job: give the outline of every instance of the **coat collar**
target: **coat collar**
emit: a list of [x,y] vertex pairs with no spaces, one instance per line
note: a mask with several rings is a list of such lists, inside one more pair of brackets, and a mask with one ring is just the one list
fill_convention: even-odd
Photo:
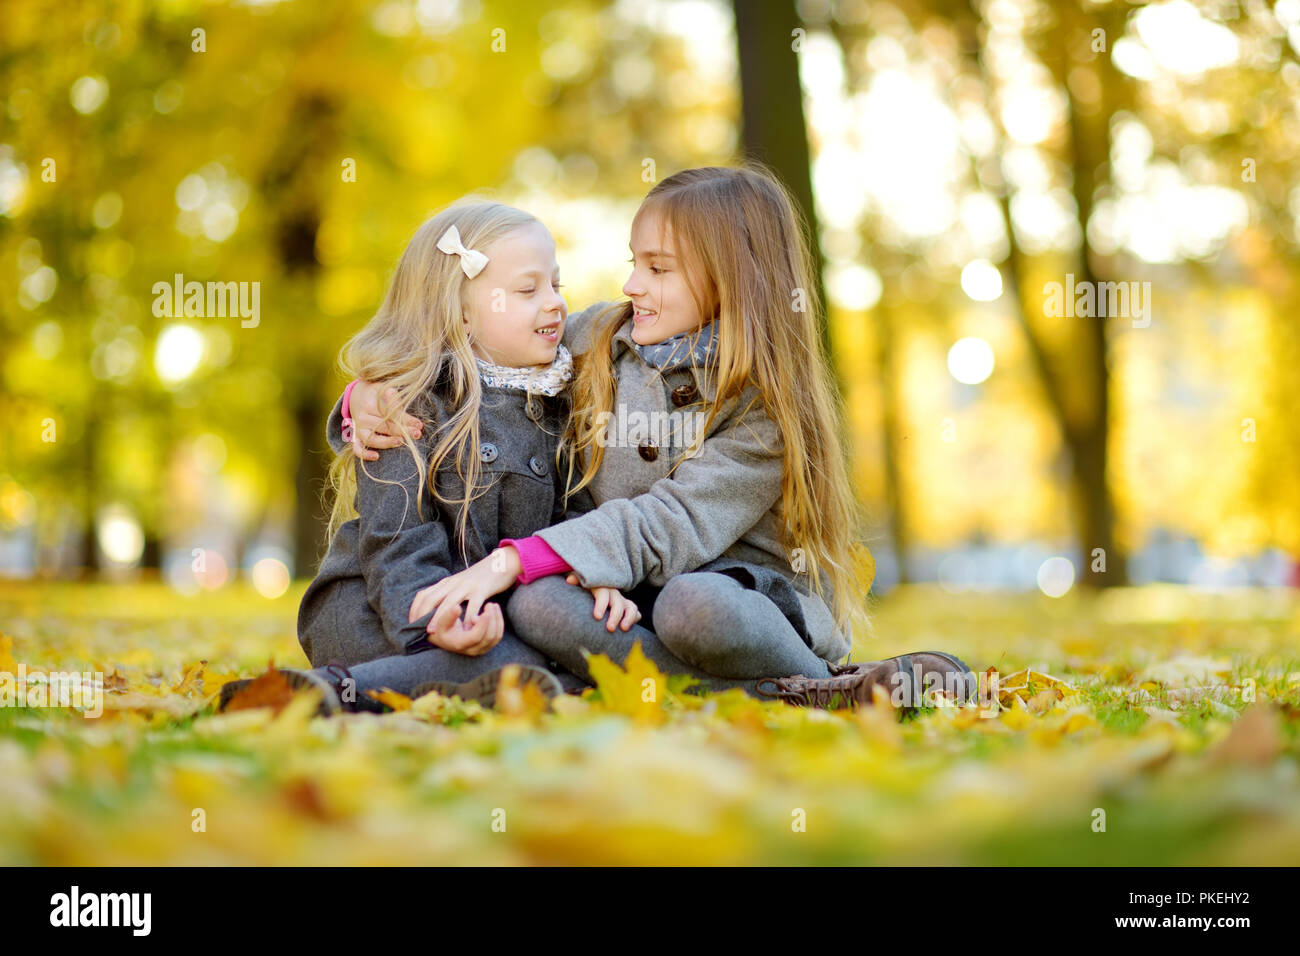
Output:
[[624,361],[634,361],[640,364],[651,374],[667,375],[674,371],[686,372],[694,378],[697,387],[706,401],[711,402],[716,401],[716,378],[708,366],[692,366],[688,360],[680,367],[673,367],[663,372],[647,362],[640,349],[631,337],[634,326],[630,313],[621,323],[612,340],[611,347],[611,356],[615,366]]

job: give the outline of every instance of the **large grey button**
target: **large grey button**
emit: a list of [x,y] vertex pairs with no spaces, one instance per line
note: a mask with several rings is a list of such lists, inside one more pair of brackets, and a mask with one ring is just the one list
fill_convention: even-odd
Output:
[[485,463],[490,463],[496,460],[498,456],[498,450],[496,446],[489,442],[484,442],[480,448],[480,459]]
[[538,456],[532,456],[529,461],[529,468],[539,477],[547,475],[547,467],[545,462]]

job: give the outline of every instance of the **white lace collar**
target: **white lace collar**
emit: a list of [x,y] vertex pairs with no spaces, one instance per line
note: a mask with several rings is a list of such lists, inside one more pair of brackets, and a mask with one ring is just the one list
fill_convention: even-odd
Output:
[[564,389],[573,376],[573,363],[571,355],[565,346],[559,344],[555,360],[546,368],[528,367],[519,368],[497,365],[476,358],[483,384],[489,387],[520,389],[553,397]]

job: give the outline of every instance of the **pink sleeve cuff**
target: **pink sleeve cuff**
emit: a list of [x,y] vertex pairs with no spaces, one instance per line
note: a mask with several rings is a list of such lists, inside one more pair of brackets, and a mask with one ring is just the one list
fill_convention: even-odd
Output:
[[571,566],[542,539],[536,535],[520,540],[504,539],[499,542],[499,546],[511,545],[517,550],[523,571],[515,580],[520,584],[527,584],[542,577],[572,570]]
[[345,388],[342,398],[341,404],[342,428],[342,437],[344,442],[351,442],[353,436],[352,431],[353,422],[350,413],[350,396],[353,389],[358,383],[360,379],[354,379]]

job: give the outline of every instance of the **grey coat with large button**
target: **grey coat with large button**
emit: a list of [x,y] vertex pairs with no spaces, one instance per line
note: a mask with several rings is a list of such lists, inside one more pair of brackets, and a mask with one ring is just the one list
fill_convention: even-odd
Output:
[[[491,482],[490,488],[470,503],[464,551],[456,543],[456,508],[438,505],[426,487],[416,510],[420,480],[410,451],[405,447],[383,450],[375,462],[357,462],[356,517],[340,527],[301,602],[298,623],[300,644],[315,667],[337,660],[347,666],[376,658],[419,650],[426,645],[428,615],[409,623],[408,612],[416,592],[486,556],[502,538],[525,538],[561,516],[562,482],[555,464],[556,447],[567,413],[567,397],[527,396],[522,390],[484,387],[480,416],[481,482]],[[427,423],[415,448],[427,463],[437,437],[437,424],[447,419],[447,403],[432,389],[410,411]],[[340,400],[330,416],[326,433],[334,451],[343,450]],[[462,495],[462,486],[452,467],[441,469],[437,484],[445,497]],[[584,498],[570,500],[571,511]]]
[[[603,461],[590,487],[594,510],[537,532],[576,572],[583,585],[629,589],[644,581],[659,587],[675,576],[692,570],[726,573],[773,599],[815,653],[827,660],[841,659],[850,649],[852,636],[837,628],[826,604],[812,593],[801,563],[783,547],[781,505],[784,443],[776,425],[763,409],[758,389],[752,386],[723,405],[695,454],[685,457],[692,439],[702,424],[705,406],[717,393],[707,373],[690,368],[663,373],[642,360],[631,339],[632,324],[629,317],[614,336],[611,346],[617,381],[615,405],[607,424]],[[600,304],[570,318],[563,339],[576,356],[592,345],[594,318],[607,304]]]

